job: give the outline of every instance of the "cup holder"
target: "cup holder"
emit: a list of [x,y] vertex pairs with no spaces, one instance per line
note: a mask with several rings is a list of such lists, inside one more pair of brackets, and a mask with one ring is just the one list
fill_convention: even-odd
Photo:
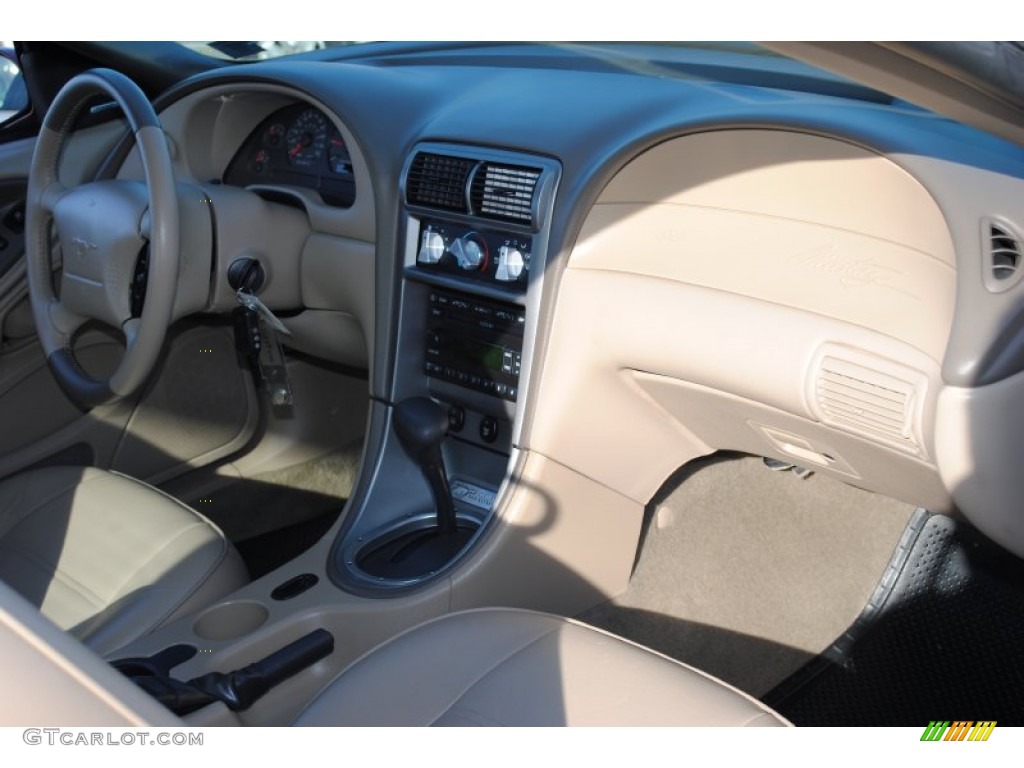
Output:
[[193,630],[197,636],[210,640],[228,640],[240,637],[262,626],[269,618],[269,611],[262,603],[255,601],[235,601],[214,606],[203,612],[193,625]]

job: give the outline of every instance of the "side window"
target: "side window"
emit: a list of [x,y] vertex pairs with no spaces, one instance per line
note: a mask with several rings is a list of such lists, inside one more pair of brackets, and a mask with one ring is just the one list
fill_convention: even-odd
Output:
[[0,125],[25,109],[28,104],[27,89],[13,49],[9,42],[0,42]]

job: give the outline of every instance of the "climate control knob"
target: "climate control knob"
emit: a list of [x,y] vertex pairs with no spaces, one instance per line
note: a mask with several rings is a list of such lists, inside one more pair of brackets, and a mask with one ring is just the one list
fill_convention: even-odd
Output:
[[417,257],[418,262],[424,264],[437,264],[441,259],[446,251],[444,240],[441,234],[435,231],[431,228],[427,227],[422,234],[420,251]]
[[525,267],[525,260],[522,252],[517,248],[510,246],[502,246],[499,250],[495,278],[496,280],[506,282],[512,282],[517,280],[523,272]]
[[487,246],[474,235],[470,234],[461,237],[453,242],[450,249],[455,258],[460,269],[468,271],[480,270],[484,267],[487,259]]

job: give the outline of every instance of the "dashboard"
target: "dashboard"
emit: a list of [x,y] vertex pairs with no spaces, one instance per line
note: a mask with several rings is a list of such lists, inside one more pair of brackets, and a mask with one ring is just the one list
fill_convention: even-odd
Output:
[[[806,75],[791,89],[746,81],[728,54],[712,87],[715,65],[701,60],[705,80],[658,76],[530,46],[475,49],[471,46],[448,52],[366,60],[267,62],[193,78],[158,103],[183,176],[279,204],[282,190],[304,214],[289,248],[265,254],[271,279],[264,302],[283,311],[297,347],[333,360],[369,366],[371,398],[383,404],[426,393],[451,408],[458,439],[456,466],[483,494],[499,494],[523,456],[538,455],[636,504],[646,504],[678,466],[720,449],[794,460],[850,483],[937,511],[960,511],[1004,546],[1024,555],[1024,517],[1011,512],[1024,487],[1008,458],[1024,450],[1014,398],[1024,394],[1024,357],[1018,350],[1024,295],[1019,273],[1008,274],[1004,246],[1024,243],[1024,158],[1019,148],[923,111],[824,78],[809,87]],[[226,195],[217,220],[241,229],[252,219],[230,219]],[[370,514],[354,524],[362,534],[384,521]],[[399,515],[403,500],[386,497]]]

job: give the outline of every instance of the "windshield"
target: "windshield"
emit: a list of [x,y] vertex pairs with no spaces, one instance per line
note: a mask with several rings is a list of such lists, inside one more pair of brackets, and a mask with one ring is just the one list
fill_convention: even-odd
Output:
[[[471,63],[476,66],[525,66],[588,69],[638,75],[774,88],[888,103],[892,100],[884,94],[858,85],[838,76],[804,64],[753,43],[718,41],[680,42],[462,42],[303,41],[195,41],[179,43],[199,54],[222,61],[241,63],[318,52],[317,60],[340,60],[360,56],[362,52],[342,52],[343,48],[366,48],[376,55],[401,55],[406,62],[422,56],[435,65]],[[334,56],[326,49],[338,49]]]
[[232,61],[257,61],[332,47],[352,45],[354,41],[179,41],[180,44],[196,52],[216,59]]

